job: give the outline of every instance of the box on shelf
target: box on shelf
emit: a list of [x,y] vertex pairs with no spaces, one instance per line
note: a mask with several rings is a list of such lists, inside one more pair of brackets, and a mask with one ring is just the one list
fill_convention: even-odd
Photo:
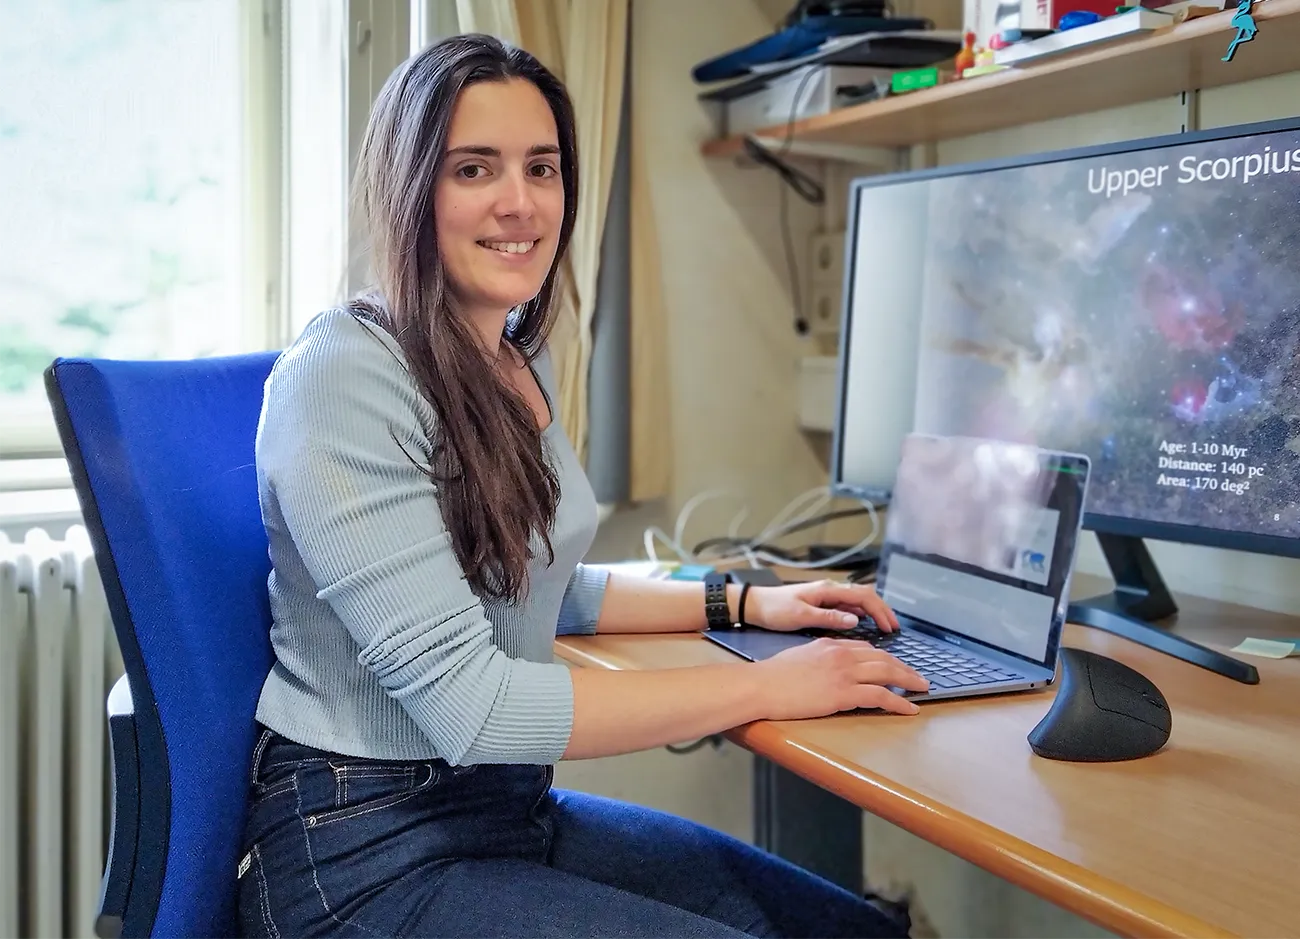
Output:
[[898,71],[893,74],[891,90],[895,94],[900,94],[936,86],[942,81],[940,69],[933,67],[929,68]]
[[974,48],[979,49],[988,49],[991,38],[1004,30],[1019,27],[1020,23],[1022,4],[1030,0],[963,0],[963,33],[970,32],[974,33]]
[[1117,0],[964,0],[964,32],[975,32],[975,49],[989,49],[991,38],[1005,30],[1017,28],[1028,30],[1056,29],[1065,13],[1079,11],[1094,12],[1103,17],[1110,16],[1116,12]]
[[1058,29],[1062,15],[1072,12],[1091,12],[1103,17],[1108,17],[1116,13],[1117,0],[1047,0],[1021,0],[1019,28],[1024,29]]
[[721,135],[731,135],[784,124],[829,113],[843,104],[843,89],[854,88],[880,81],[888,88],[893,69],[858,66],[810,65],[779,76],[765,86],[731,100],[721,101],[720,130]]

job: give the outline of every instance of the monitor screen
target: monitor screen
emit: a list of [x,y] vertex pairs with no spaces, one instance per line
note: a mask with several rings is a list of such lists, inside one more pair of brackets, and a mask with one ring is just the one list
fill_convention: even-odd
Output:
[[[901,317],[916,329],[913,394],[881,400],[914,405],[912,429],[926,433],[996,438],[1085,453],[1093,460],[1087,523],[1096,530],[1293,553],[1300,522],[1300,120],[872,180],[862,180],[855,190],[857,227],[925,234],[914,255],[892,257],[893,276],[913,286],[915,301],[886,305],[909,288],[890,288],[868,318]],[[845,453],[853,434],[844,428]]]
[[862,498],[884,500],[890,496],[904,436],[911,430],[913,418],[910,407],[881,406],[881,402],[912,401],[917,371],[917,314],[922,304],[922,282],[919,276],[901,276],[925,253],[929,190],[927,182],[910,182],[876,189],[851,205],[846,244],[846,275],[844,307],[841,329],[839,395],[831,482],[842,492]]

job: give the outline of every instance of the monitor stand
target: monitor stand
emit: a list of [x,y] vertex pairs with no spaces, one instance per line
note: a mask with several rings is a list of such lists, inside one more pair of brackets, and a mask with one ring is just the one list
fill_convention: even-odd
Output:
[[1152,622],[1170,617],[1177,613],[1177,606],[1142,539],[1137,537],[1096,533],[1117,588],[1112,593],[1069,604],[1066,621],[1106,631],[1243,683],[1258,684],[1259,676],[1254,666],[1174,634],[1165,627]]

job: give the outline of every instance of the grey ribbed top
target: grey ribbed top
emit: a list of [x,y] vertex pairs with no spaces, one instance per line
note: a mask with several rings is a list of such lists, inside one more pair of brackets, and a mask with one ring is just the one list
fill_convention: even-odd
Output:
[[[431,481],[410,459],[425,459],[436,415],[408,373],[403,352],[388,333],[339,309],[319,314],[278,360],[269,376],[257,440],[257,476],[272,565],[269,582],[275,662],[260,697],[256,718],[269,728],[308,746],[374,759],[443,759],[453,763],[555,763],[568,745],[573,719],[573,690],[568,668],[552,659],[556,633],[593,633],[608,575],[580,563],[595,534],[598,507],[584,471],[558,420],[542,436],[563,487],[552,535],[556,559],[548,568],[543,550],[530,569],[529,592],[523,603],[482,602],[469,587],[451,545]],[[534,365],[549,399],[557,400],[549,357],[542,354]]]

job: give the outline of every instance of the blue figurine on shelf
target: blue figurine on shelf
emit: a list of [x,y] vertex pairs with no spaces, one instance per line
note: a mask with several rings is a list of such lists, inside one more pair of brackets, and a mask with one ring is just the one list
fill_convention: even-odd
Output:
[[1237,10],[1230,23],[1237,31],[1236,35],[1230,44],[1221,61],[1227,62],[1231,60],[1237,47],[1240,43],[1252,40],[1257,33],[1258,28],[1251,14],[1253,0],[1241,0],[1237,5]]

